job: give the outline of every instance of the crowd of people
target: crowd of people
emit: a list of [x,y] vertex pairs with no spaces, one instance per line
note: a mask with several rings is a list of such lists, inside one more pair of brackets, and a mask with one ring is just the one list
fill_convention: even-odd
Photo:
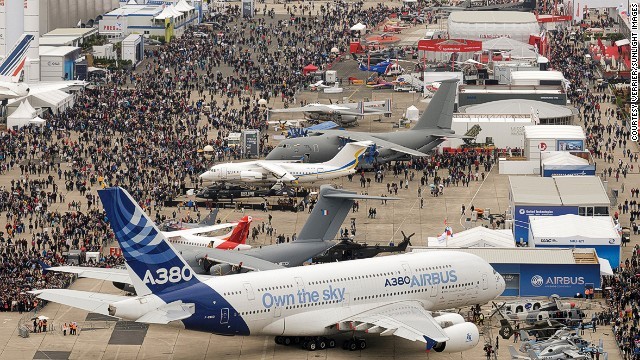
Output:
[[[145,50],[146,60],[135,69],[110,71],[103,85],[76,91],[74,106],[57,114],[46,114],[47,125],[41,128],[25,127],[19,130],[0,133],[0,175],[20,172],[9,184],[0,188],[0,214],[5,221],[0,236],[0,311],[29,311],[37,302],[27,291],[35,287],[63,287],[69,285],[70,277],[43,271],[43,266],[64,264],[66,260],[61,254],[72,249],[94,251],[102,249],[114,238],[100,207],[95,190],[108,186],[123,186],[160,222],[167,218],[159,214],[165,203],[184,193],[187,188],[201,187],[197,175],[204,171],[209,161],[197,152],[208,144],[214,147],[214,162],[242,156],[225,140],[229,133],[249,128],[267,130],[266,115],[257,100],[293,102],[298,91],[313,80],[300,70],[309,63],[325,70],[335,58],[329,55],[335,46],[343,52],[348,46],[350,25],[359,21],[375,24],[385,19],[394,10],[382,4],[374,8],[364,8],[363,3],[318,5],[312,2],[307,5],[289,7],[287,19],[276,19],[273,10],[263,9],[263,16],[239,21],[239,7],[232,7],[225,13],[207,14],[202,21],[220,24],[223,35],[195,36],[193,28],[167,45]],[[117,261],[112,258],[103,258],[97,266],[115,266]],[[270,149],[263,136],[261,147],[266,153]]]
[[[615,96],[605,87],[596,82],[596,64],[584,62],[585,47],[582,42],[573,40],[582,37],[583,27],[558,31],[552,38],[550,59],[553,68],[561,70],[570,84],[568,95],[573,105],[577,108],[587,136],[587,148],[596,159],[605,163],[600,175],[603,179],[614,178],[618,182],[634,169],[638,170],[635,149],[631,149],[630,130],[623,126],[623,114],[615,105]],[[625,259],[613,276],[605,276],[602,283],[603,297],[607,302],[605,310],[596,314],[594,318],[595,324],[611,327],[622,356],[625,360],[630,359],[640,359],[640,329],[638,325],[640,318],[640,286],[638,260],[640,253],[640,246],[635,244],[630,258]],[[620,211],[613,215],[623,225],[635,226],[636,208],[633,198],[636,191],[633,187],[628,193],[623,188],[617,199]],[[596,26],[608,23],[611,19],[605,15],[599,15],[595,18],[583,20],[589,25]],[[631,213],[629,218],[622,218],[619,213]],[[575,36],[569,36],[572,31],[576,32]]]
[[[8,185],[0,187],[0,217],[5,223],[0,231],[0,311],[30,311],[39,304],[27,291],[40,287],[62,288],[71,284],[71,276],[46,271],[45,267],[65,264],[67,260],[62,254],[71,250],[100,251],[115,238],[98,203],[95,190],[108,186],[123,186],[159,222],[167,218],[160,213],[166,203],[189,189],[202,187],[198,177],[211,162],[197,152],[208,144],[214,147],[214,161],[222,161],[243,156],[225,140],[229,134],[247,129],[267,129],[266,116],[258,101],[296,103],[296,93],[314,80],[301,72],[308,63],[326,70],[335,59],[331,50],[346,51],[350,37],[349,26],[360,21],[375,25],[397,10],[381,4],[367,9],[362,3],[319,5],[312,3],[288,9],[289,17],[277,20],[265,4],[261,17],[239,21],[236,7],[225,14],[208,14],[204,21],[222,24],[221,35],[195,36],[192,29],[170,44],[144,51],[147,59],[133,71],[111,71],[104,85],[76,92],[75,106],[58,114],[49,114],[44,128],[25,128],[0,134],[0,176],[9,172],[18,174]],[[600,176],[623,178],[637,165],[637,156],[630,153],[630,132],[620,125],[621,112],[602,106],[616,99],[596,86],[594,63],[585,64],[583,44],[571,39],[568,28],[551,37],[551,66],[562,71],[569,82],[568,97],[577,108],[587,133],[587,146],[597,159],[606,159],[611,165]],[[420,198],[423,188],[433,184],[435,197],[449,186],[467,186],[474,181],[482,181],[497,161],[497,153],[477,151],[444,153],[404,163],[387,164],[374,171],[375,182],[383,183],[386,176],[389,195],[395,195],[414,181]],[[606,279],[602,286],[611,288],[606,294],[611,310],[600,315],[604,322],[611,324],[623,354],[629,359],[640,359],[639,300],[638,259],[640,248],[636,245],[633,255],[615,276]],[[270,222],[252,230],[252,238],[264,233],[280,242],[295,240],[295,233],[290,237],[275,231]],[[122,257],[106,256],[92,266],[111,267],[122,265]],[[360,182],[363,188],[371,187],[371,179],[362,174]],[[264,152],[269,152],[268,137],[262,136],[261,143]],[[377,208],[369,208],[369,218],[376,219]],[[355,222],[343,234],[355,233]],[[578,28],[575,38],[582,38]]]

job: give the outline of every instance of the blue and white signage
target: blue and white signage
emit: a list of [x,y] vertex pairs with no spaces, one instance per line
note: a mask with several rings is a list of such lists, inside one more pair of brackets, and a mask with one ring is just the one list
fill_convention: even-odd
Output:
[[578,215],[578,207],[574,206],[515,206],[514,223],[514,237],[516,242],[520,242],[522,238],[524,242],[528,242],[529,234],[529,216],[557,216],[569,214],[573,214]]

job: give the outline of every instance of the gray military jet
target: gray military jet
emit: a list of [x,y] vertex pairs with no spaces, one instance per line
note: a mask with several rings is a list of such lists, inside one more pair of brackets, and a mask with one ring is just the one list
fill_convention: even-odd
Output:
[[408,131],[398,131],[382,133],[373,133],[339,130],[332,130],[310,131],[309,136],[286,139],[280,142],[278,146],[272,150],[266,158],[268,160],[302,160],[306,162],[316,163],[328,161],[334,157],[346,143],[360,141],[372,141],[375,145],[370,149],[372,162],[382,163],[412,156],[427,156],[428,152],[440,144],[448,137],[464,137],[455,134],[451,127],[458,80],[453,79],[443,81],[427,108],[413,128]]

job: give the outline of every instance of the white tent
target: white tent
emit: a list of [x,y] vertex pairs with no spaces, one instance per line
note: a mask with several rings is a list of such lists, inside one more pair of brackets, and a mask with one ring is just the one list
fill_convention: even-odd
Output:
[[177,10],[174,5],[171,5],[167,7],[172,14],[176,17],[182,16],[183,14],[183,13]]
[[516,247],[512,232],[511,230],[493,230],[480,226],[454,234],[445,241],[439,242],[437,237],[428,237],[428,247],[443,247],[464,248],[483,247],[506,248],[512,248]]
[[137,0],[130,0],[125,4],[128,5],[137,5],[139,4],[135,1]]
[[524,47],[528,49],[533,49],[533,46],[523,42],[506,37],[500,37],[484,41],[483,40],[482,47],[483,50],[512,50]]
[[46,124],[46,120],[43,119],[38,116],[34,117],[36,118],[30,120],[29,123],[32,124],[40,126],[44,126]]
[[53,90],[44,92],[31,95],[28,97],[35,106],[41,108],[48,108],[55,114],[73,106],[74,102],[74,96],[63,91],[59,90]]
[[408,108],[407,109],[405,113],[405,117],[410,121],[417,121],[419,118],[419,112],[418,108],[412,105]]
[[630,43],[629,39],[625,39],[627,38],[615,41],[615,45],[618,46],[630,45]]
[[170,4],[170,6],[164,8],[161,13],[157,15],[154,19],[159,20],[163,20],[169,18],[176,18],[182,15],[183,15],[183,13],[176,10],[174,6]]
[[176,4],[175,8],[177,11],[184,12],[188,12],[194,10],[195,8],[187,3],[185,0],[181,0]]
[[571,154],[571,153],[564,151],[552,151],[548,152],[541,153],[542,163],[544,165],[589,165],[589,161],[580,157]]
[[7,117],[7,128],[16,130],[22,127],[29,125],[32,120],[36,117],[36,111],[31,105],[26,98],[20,105],[12,114]]
[[620,234],[617,232],[614,222],[610,216],[583,216],[572,214],[557,216],[529,216],[529,246],[535,246],[542,245],[547,246],[551,245],[558,246],[591,245],[598,245],[603,244],[620,246],[621,242]]
[[360,23],[358,23],[354,25],[349,29],[352,31],[364,31],[366,29],[366,25],[363,24],[359,22]]

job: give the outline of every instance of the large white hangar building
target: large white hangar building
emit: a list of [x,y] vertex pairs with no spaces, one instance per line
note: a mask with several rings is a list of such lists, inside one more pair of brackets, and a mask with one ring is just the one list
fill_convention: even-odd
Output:
[[40,27],[41,35],[57,28],[67,28],[76,27],[78,20],[85,24],[90,20],[94,20],[99,15],[107,13],[120,6],[119,0],[39,0],[40,6]]
[[449,37],[454,39],[483,40],[506,37],[528,44],[530,35],[540,33],[540,28],[536,16],[532,13],[509,11],[460,11],[451,13],[448,19],[448,27]]

